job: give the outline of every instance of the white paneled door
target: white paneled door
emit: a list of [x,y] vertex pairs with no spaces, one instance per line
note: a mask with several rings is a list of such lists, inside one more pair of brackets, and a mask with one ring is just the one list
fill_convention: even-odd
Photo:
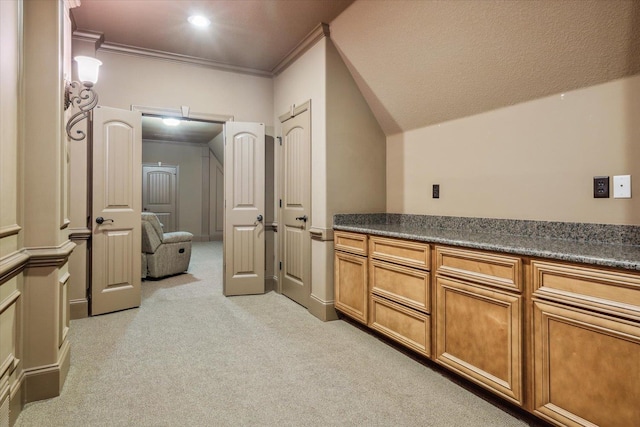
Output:
[[91,314],[96,315],[136,307],[141,303],[141,154],[142,149],[141,134],[141,112],[98,107],[93,111],[92,186],[92,197],[91,298]]
[[225,167],[224,180],[225,210],[224,237],[224,269],[223,292],[225,296],[265,293],[264,277],[265,271],[265,226],[264,222],[265,204],[265,129],[262,123],[226,122],[225,129],[224,163]]
[[305,307],[308,306],[311,288],[310,284],[311,258],[311,240],[309,232],[311,210],[310,143],[310,102],[296,108],[295,115],[282,121],[282,146],[283,182],[281,191],[282,199],[281,215],[282,219],[282,293]]
[[177,211],[177,200],[178,196],[177,192],[178,170],[177,166],[142,165],[142,185],[143,211],[154,212],[162,224],[164,232],[171,232],[176,231],[177,223],[176,217]]

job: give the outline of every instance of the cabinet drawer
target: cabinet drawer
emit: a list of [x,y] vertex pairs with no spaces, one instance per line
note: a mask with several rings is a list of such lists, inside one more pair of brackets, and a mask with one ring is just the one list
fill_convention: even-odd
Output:
[[368,287],[367,280],[367,258],[344,253],[337,251],[334,254],[334,264],[335,308],[345,314],[362,323],[367,324]]
[[462,249],[437,246],[436,251],[436,270],[438,274],[461,279],[470,280],[480,284],[511,290],[522,291],[522,262],[520,258],[486,253]]
[[430,285],[429,272],[425,271],[401,266],[377,260],[371,260],[369,264],[369,271],[370,291],[377,294],[424,312],[429,312],[430,308]]
[[426,356],[431,356],[430,333],[431,325],[429,316],[385,299],[374,294],[371,294],[370,315],[370,321],[369,326],[373,329],[406,346]]
[[334,249],[340,250],[360,255],[367,256],[367,235],[340,231],[335,231],[334,236]]
[[395,239],[377,237],[371,236],[369,242],[369,250],[372,257],[376,259],[389,261],[407,266],[428,270],[430,267],[430,249],[428,244],[414,242]]
[[534,295],[540,297],[574,304],[612,314],[622,315],[640,321],[640,275],[619,271],[610,271],[578,266],[555,263],[532,260],[533,287]]

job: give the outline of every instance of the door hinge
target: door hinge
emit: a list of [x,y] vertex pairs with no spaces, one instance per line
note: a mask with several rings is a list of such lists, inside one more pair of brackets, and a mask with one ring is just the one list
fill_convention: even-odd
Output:
[[282,263],[280,260],[279,265],[279,270],[282,270]]
[[279,199],[279,207],[282,208],[282,199]]
[[279,142],[279,145],[282,145],[282,137],[278,136],[277,138]]

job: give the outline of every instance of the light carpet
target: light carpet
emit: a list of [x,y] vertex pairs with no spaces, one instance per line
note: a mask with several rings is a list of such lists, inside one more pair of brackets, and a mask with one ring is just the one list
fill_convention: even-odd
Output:
[[526,426],[528,421],[516,418],[382,341],[344,321],[321,322],[296,303],[277,293],[226,298],[222,294],[222,244],[218,242],[194,243],[192,259],[188,273],[157,281],[144,281],[141,308],[71,322],[69,337],[72,346],[71,367],[60,397],[25,405],[16,426],[399,426]]

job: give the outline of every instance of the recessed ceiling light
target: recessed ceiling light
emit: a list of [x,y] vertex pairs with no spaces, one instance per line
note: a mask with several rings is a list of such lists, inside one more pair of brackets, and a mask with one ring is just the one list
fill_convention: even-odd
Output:
[[180,120],[173,118],[164,118],[163,121],[164,124],[168,126],[177,126],[180,124]]
[[199,15],[193,15],[188,18],[189,22],[193,25],[197,27],[206,27],[210,25],[211,21],[207,18],[205,16]]

